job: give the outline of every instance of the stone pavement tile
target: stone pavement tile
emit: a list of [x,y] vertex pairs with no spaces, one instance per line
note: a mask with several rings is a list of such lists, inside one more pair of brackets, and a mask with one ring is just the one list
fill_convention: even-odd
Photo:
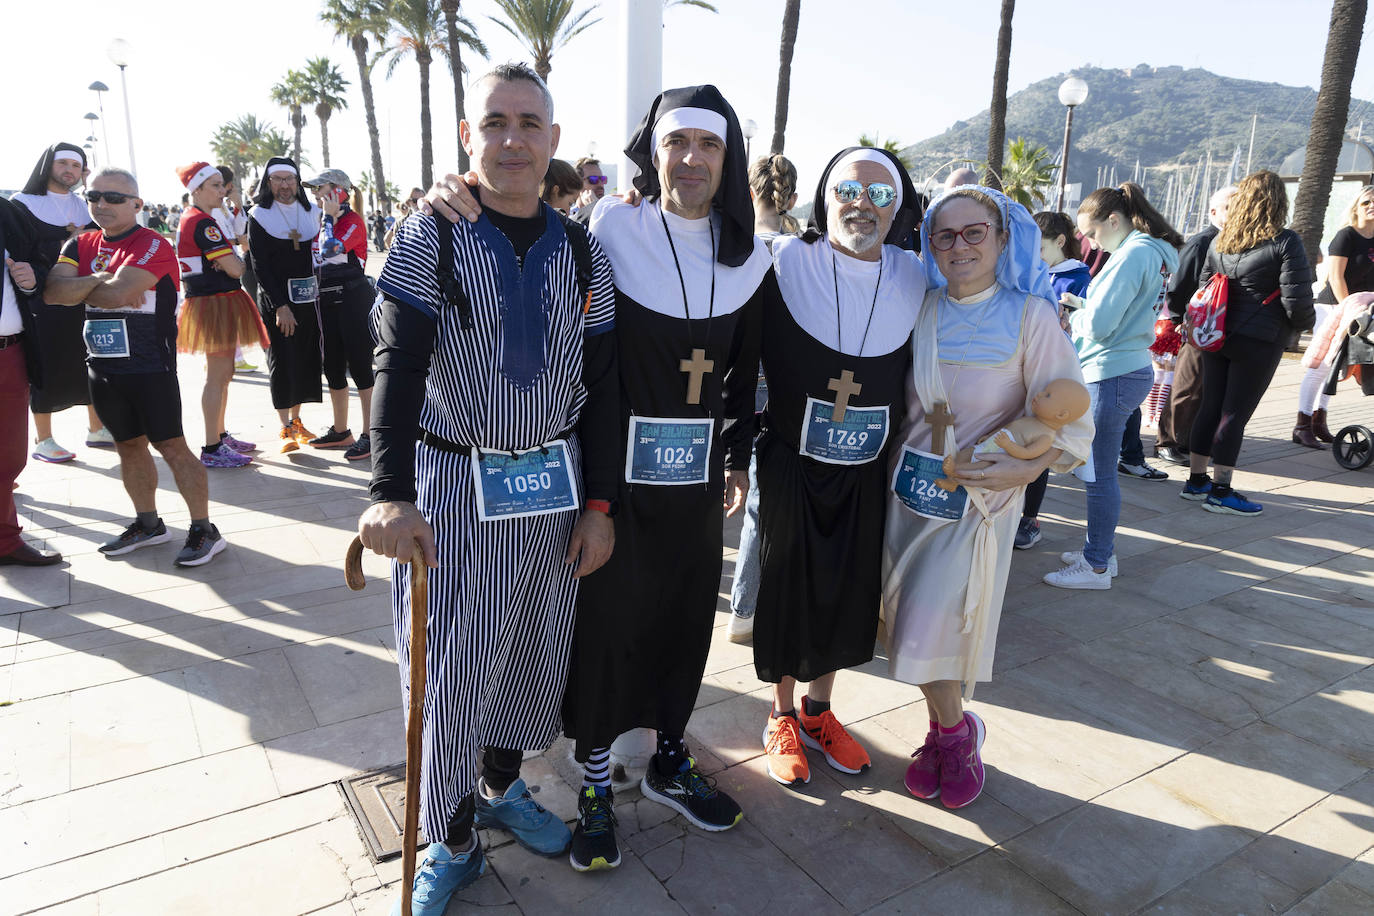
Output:
[[71,559],[69,569],[72,576],[70,603],[75,604],[121,594],[134,594],[177,586],[190,581],[212,583],[244,578],[241,548],[233,543],[210,563],[197,567],[184,569],[173,566],[173,562],[185,537],[185,530],[171,530],[171,543],[156,545],[122,557],[110,558],[100,554],[77,555]]
[[1359,621],[1374,619],[1369,610],[1345,603],[1349,598],[1339,593],[1317,590],[1298,593],[1282,585],[1284,580],[1278,579],[1266,584],[1215,599],[1209,603],[1290,631],[1313,643],[1368,655],[1374,654],[1374,628]]
[[345,813],[341,794],[333,787],[325,787],[241,810],[39,868],[0,881],[0,899],[18,912],[45,906],[62,899],[78,897],[168,869],[339,817]]
[[319,725],[282,649],[272,649],[227,660],[212,662],[184,669],[183,673],[202,753],[208,754],[309,730]]
[[1341,913],[1368,913],[1374,911],[1374,894],[1340,880],[1333,880],[1315,891],[1286,912],[1295,916],[1325,916]]
[[945,864],[878,810],[844,790],[851,784],[867,782],[866,774],[852,776],[832,771],[819,754],[811,754],[811,783],[795,790],[779,785],[768,776],[762,757],[730,769],[732,774],[742,770],[741,789],[734,795],[750,824],[851,913],[863,910],[939,872]]
[[754,659],[752,645],[731,643],[728,639],[725,623],[729,619],[717,613],[718,625],[713,628],[712,637],[705,674],[710,675],[747,665],[752,667]]
[[70,694],[59,695],[0,707],[0,805],[11,806],[68,791],[71,787],[70,748]]
[[[813,769],[813,783],[823,774],[840,784],[845,798],[854,800],[878,812],[946,864],[954,864],[981,853],[1030,827],[1032,823],[986,793],[976,803],[958,811],[951,811],[939,803],[917,799],[906,791],[903,780],[915,744],[922,740],[924,728],[923,706],[917,705],[914,710],[907,708],[847,726],[850,733],[869,753],[874,764],[867,773],[852,776]],[[922,735],[911,739],[901,736],[878,723],[892,722],[899,716],[911,721],[921,718]]]
[[691,828],[683,836],[645,854],[643,862],[677,903],[690,913],[746,914],[804,912],[808,914],[844,913],[844,908],[767,839],[766,835],[747,818],[733,829],[713,835]]
[[1209,557],[1172,566],[1153,566],[1124,575],[1114,581],[1112,589],[1114,603],[1119,600],[1118,591],[1146,598],[1163,608],[1163,612],[1188,607],[1256,584],[1273,577],[1256,572],[1242,572],[1215,565]]
[[580,874],[571,869],[566,854],[548,858],[535,855],[517,844],[511,843],[489,852],[489,863],[520,910],[526,913],[612,913],[681,914],[684,908],[674,901],[634,852],[621,846],[621,866],[611,871]]
[[1300,893],[1270,876],[1253,868],[1236,856],[1197,876],[1164,895],[1142,912],[1191,916],[1213,916],[1220,913],[1255,914],[1281,912],[1296,900]]
[[1374,777],[1368,776],[1327,797],[1256,841],[1237,856],[1248,865],[1295,889],[1296,893],[1306,893],[1322,884],[1352,860],[1370,848],[1374,834]]
[[1171,613],[1171,609],[1150,598],[1114,586],[1105,598],[1102,591],[1058,589],[1038,582],[1032,588],[1045,596],[1047,602],[1038,606],[1030,606],[1018,611],[1018,615],[1065,635],[1073,642],[1086,642]]
[[1238,727],[1314,692],[1330,682],[1303,670],[1185,625],[1196,608],[1169,619],[1156,620],[1078,648],[1072,654],[1090,664],[1106,669],[1138,686],[1231,727]]
[[767,702],[772,701],[772,686],[759,680],[751,658],[750,663],[707,675],[703,678],[694,709],[700,709],[743,694],[749,694],[762,698]]
[[403,762],[405,758],[403,714],[397,708],[321,727],[270,741],[264,745],[273,776],[281,794],[285,795],[326,784],[350,775]]
[[1132,911],[1217,864],[1250,841],[1250,833],[1224,823],[1145,780],[1134,781],[1008,841],[1002,848],[1011,861],[1050,890],[1083,911],[1093,913]]
[[25,611],[64,605],[70,602],[72,578],[70,563],[53,567],[7,567],[4,575],[0,577],[0,619]]
[[1231,733],[1146,775],[1146,779],[1226,823],[1262,833],[1273,829],[1333,792],[1363,776],[1366,770],[1338,753],[1329,751],[1265,723],[1256,723]]
[[[521,916],[521,911],[492,869],[488,867],[487,872],[478,881],[454,895],[445,913],[455,916],[479,907],[483,916]],[[393,882],[386,886],[360,893],[349,901],[349,909],[339,911],[342,916],[389,916],[392,905],[400,898],[399,882]],[[326,909],[323,913],[332,913]]]
[[182,673],[172,672],[152,677],[138,678],[73,692],[70,701],[71,781],[74,788],[101,783],[202,756]]
[[707,749],[728,767],[763,754],[761,735],[771,708],[771,699],[757,693],[738,696],[695,710],[687,730],[697,741],[692,747],[693,753],[699,753],[699,748]]
[[351,896],[353,873],[370,868],[363,846],[350,819],[342,816],[328,822],[266,840],[207,859],[104,890],[97,894],[101,916],[142,916],[154,912],[236,916],[247,912],[264,916],[296,916]]
[[1173,618],[1192,628],[1251,651],[1258,656],[1272,658],[1293,669],[1301,669],[1323,684],[1330,683],[1374,663],[1374,656],[1353,654],[1321,643],[1315,644],[1282,626],[1259,620],[1208,604],[1194,607],[1178,613]]
[[354,634],[289,646],[283,650],[319,724],[326,725],[398,707],[401,697],[397,666],[390,651],[374,637]]
[[22,614],[12,613],[0,614],[0,646],[8,647],[16,645],[18,641],[20,625]]
[[1367,668],[1360,672],[1337,682],[1327,688],[1276,713],[1266,716],[1266,720],[1320,746],[1340,751],[1366,767],[1374,766],[1374,669]]
[[278,793],[262,747],[253,746],[193,760],[0,810],[0,837],[26,837],[26,843],[13,845],[0,860],[0,877],[6,877],[51,863],[62,861],[276,798]]
[[[919,687],[891,679],[888,675],[889,664],[887,658],[878,656],[861,666],[843,671],[836,678],[832,698],[832,704],[836,715],[845,723],[861,720],[920,701],[922,697]],[[796,702],[800,704],[805,686],[799,684],[796,693]]]
[[997,678],[1007,671],[1036,660],[1056,654],[1078,644],[1061,633],[1022,614],[1004,614],[999,623],[994,660],[993,677]]
[[975,913],[979,916],[1019,916],[1030,913],[1068,916],[1079,912],[1018,868],[1005,857],[995,852],[989,852],[929,880],[866,911],[873,916],[895,916],[899,914],[920,914],[924,916],[964,916]]

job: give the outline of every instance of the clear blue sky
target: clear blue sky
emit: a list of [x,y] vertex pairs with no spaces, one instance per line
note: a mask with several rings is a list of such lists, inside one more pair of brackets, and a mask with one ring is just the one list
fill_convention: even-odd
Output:
[[[111,159],[128,164],[118,74],[104,54],[109,38],[125,37],[137,55],[128,70],[139,170],[147,198],[169,202],[181,194],[173,167],[209,155],[208,141],[217,124],[250,111],[287,130],[285,114],[268,100],[268,89],[289,68],[322,53],[334,59],[350,82],[350,106],[330,122],[332,164],[355,175],[371,167],[353,53],[318,22],[314,0],[246,0],[201,6],[155,0],[73,0],[54,6],[9,0],[4,16],[8,41],[0,78],[10,95],[8,141],[0,146],[0,187],[20,187],[42,147],[55,140],[83,139],[95,99],[86,86],[99,79],[115,90],[104,99]],[[919,0],[803,0],[793,73],[787,152],[798,164],[805,199],[829,155],[868,131],[914,143],[988,107],[1000,0],[937,3]],[[1078,66],[1127,67],[1141,63],[1205,67],[1225,75],[1299,86],[1317,86],[1330,12],[1330,0],[1156,0],[1152,2],[1020,0],[1016,12],[1009,91]],[[765,150],[771,135],[782,0],[716,0],[719,15],[683,6],[665,12],[664,85],[715,82],[744,117],[760,123],[753,151]],[[593,142],[607,159],[622,145],[615,54],[619,0],[605,0],[597,23],[554,58],[550,82],[563,132],[560,156],[575,160]],[[394,183],[408,187],[419,175],[418,69],[405,62],[388,81],[381,66],[374,75],[385,168]],[[435,62],[431,83],[437,171],[457,162],[453,101],[446,64]],[[515,40],[486,17],[496,10],[490,0],[465,0],[461,6],[490,47],[492,62],[525,59]],[[1360,59],[1354,96],[1374,99],[1373,48]],[[304,135],[305,155],[319,165],[319,133],[312,116]],[[236,25],[217,28],[203,17],[232,10]],[[1078,116],[1091,117],[1091,96]]]

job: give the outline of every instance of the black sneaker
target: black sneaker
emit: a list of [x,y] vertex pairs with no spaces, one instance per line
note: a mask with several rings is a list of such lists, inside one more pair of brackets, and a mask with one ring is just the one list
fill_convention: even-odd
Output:
[[338,431],[331,425],[324,434],[309,440],[308,444],[312,447],[326,449],[332,449],[347,448],[355,443],[350,428]]
[[190,529],[185,543],[174,562],[177,567],[188,567],[204,565],[227,546],[227,542],[223,539],[215,525],[211,524],[208,530],[194,525]]
[[1118,475],[1129,476],[1146,480],[1168,480],[1168,474],[1142,462],[1139,465],[1118,461]]
[[579,872],[613,869],[619,866],[621,859],[614,828],[617,822],[613,809],[613,791],[609,788],[584,786],[579,797],[577,825],[573,831],[569,859],[572,868]]
[[699,828],[709,831],[723,831],[736,825],[743,817],[741,809],[731,797],[717,789],[714,780],[700,773],[690,756],[676,775],[664,776],[659,773],[657,753],[651,760],[641,783],[643,797],[674,809]]
[[1019,522],[1013,548],[1022,550],[1031,548],[1042,539],[1042,532],[1036,519],[1022,517]]
[[345,458],[350,461],[357,461],[370,458],[371,452],[369,434],[363,433],[345,452]]
[[100,546],[97,550],[107,556],[118,556],[126,554],[143,547],[167,542],[171,539],[163,521],[159,518],[155,527],[146,530],[138,520],[133,521],[118,537]]

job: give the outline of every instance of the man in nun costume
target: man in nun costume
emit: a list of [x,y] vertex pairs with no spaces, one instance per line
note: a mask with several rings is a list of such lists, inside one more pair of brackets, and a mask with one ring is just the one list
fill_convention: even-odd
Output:
[[[926,275],[916,254],[899,246],[921,222],[921,201],[900,161],[885,150],[859,147],[840,151],[827,166],[816,191],[810,227],[802,237],[780,237],[773,245],[773,261],[781,297],[765,303],[762,359],[770,396],[756,448],[761,570],[753,643],[758,677],[775,685],[773,709],[762,734],[769,775],[784,786],[810,782],[806,747],[818,751],[832,768],[854,775],[871,765],[866,751],[849,735],[829,707],[836,672],[873,659],[881,590],[881,552],[887,503],[887,459],[894,445],[893,427],[905,414],[908,343],[926,288]],[[799,710],[793,703],[797,681],[810,682]]]
[[273,157],[267,162],[249,218],[249,250],[260,289],[258,305],[271,342],[267,352],[272,402],[281,422],[280,452],[292,452],[315,437],[300,420],[301,403],[322,401],[321,381],[322,361],[318,305],[319,285],[311,245],[320,231],[321,209],[306,198],[295,162],[285,157]]

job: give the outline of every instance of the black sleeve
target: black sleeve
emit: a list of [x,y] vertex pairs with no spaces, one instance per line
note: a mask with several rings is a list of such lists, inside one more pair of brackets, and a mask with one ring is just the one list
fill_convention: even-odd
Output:
[[583,454],[583,475],[587,499],[612,500],[616,498],[620,468],[623,463],[623,445],[620,434],[620,387],[616,333],[612,331],[585,337],[583,352],[583,383],[588,393],[577,426]]
[[1175,324],[1180,323],[1185,315],[1188,303],[1199,287],[1201,273],[1209,246],[1210,239],[1200,232],[1187,241],[1180,252],[1178,265],[1171,277],[1166,292],[1166,298],[1169,315]]
[[417,308],[384,297],[374,317],[376,340],[374,359],[376,380],[370,433],[373,469],[369,491],[371,502],[395,501],[412,502],[416,501],[415,448],[419,427],[419,416],[425,395],[425,386],[434,346],[437,325],[434,320]]
[[726,451],[725,466],[727,470],[747,471],[756,430],[755,403],[761,347],[762,321],[765,303],[770,297],[781,297],[774,270],[771,266],[756,292],[741,310],[732,345],[728,370],[723,383],[723,392],[725,419],[721,435],[721,445]]
[[1313,304],[1313,273],[1300,237],[1292,230],[1284,230],[1276,240],[1280,262],[1279,285],[1281,302],[1291,324],[1297,331],[1305,331],[1313,328],[1315,321],[1315,312]]
[[1359,258],[1365,255],[1367,244],[1352,227],[1345,227],[1338,231],[1333,238],[1329,246],[1329,253],[1334,256],[1349,258]]
[[255,275],[260,288],[267,296],[258,296],[259,306],[267,305],[269,311],[275,311],[276,307],[286,302],[284,281],[279,277],[273,267],[271,258],[267,253],[270,246],[270,236],[260,226],[256,220],[249,217],[249,250]]

